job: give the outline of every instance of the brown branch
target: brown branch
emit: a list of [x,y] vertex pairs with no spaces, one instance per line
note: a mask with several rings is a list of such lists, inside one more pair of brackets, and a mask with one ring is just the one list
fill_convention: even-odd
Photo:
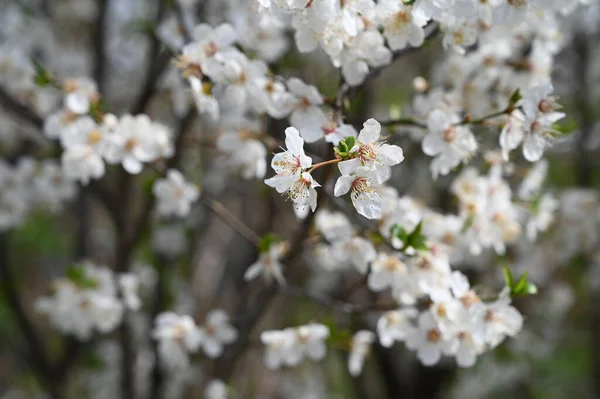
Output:
[[8,303],[16,323],[28,345],[27,350],[27,359],[41,380],[40,382],[48,388],[49,392],[54,399],[58,399],[62,396],[60,392],[60,383],[55,377],[54,371],[48,359],[43,343],[30,320],[25,310],[18,293],[17,289],[17,285],[9,264],[10,260],[9,251],[9,236],[7,232],[0,234],[0,276],[3,290],[2,291]]
[[212,198],[204,191],[201,196],[201,201],[218,217],[247,241],[255,246],[259,245],[261,238],[257,234],[234,215],[220,202]]
[[340,313],[353,314],[361,314],[371,312],[382,312],[399,309],[400,307],[397,303],[393,302],[385,303],[355,304],[329,297],[318,295],[310,294],[301,289],[301,288],[288,285],[281,285],[276,288],[278,288],[278,292],[284,295],[297,298],[305,299],[315,303],[323,307]]
[[149,54],[145,80],[142,86],[142,89],[138,97],[134,102],[130,112],[135,115],[143,112],[155,92],[157,82],[160,77],[169,64],[173,54],[166,50],[160,53],[161,43],[156,33],[156,30],[162,20],[167,7],[167,0],[158,0],[156,14],[154,20],[154,28],[151,36]]
[[33,125],[34,126],[39,129],[43,129],[44,121],[42,117],[41,117],[27,106],[19,102],[13,98],[10,94],[0,87],[0,104],[7,110],[12,112]]
[[94,67],[92,75],[97,84],[99,93],[104,94],[104,82],[106,71],[106,32],[107,28],[106,19],[110,0],[98,0],[98,14],[93,34],[94,60]]

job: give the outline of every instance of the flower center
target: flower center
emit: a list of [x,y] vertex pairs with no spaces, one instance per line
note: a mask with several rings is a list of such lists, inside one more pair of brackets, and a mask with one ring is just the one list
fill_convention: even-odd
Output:
[[439,304],[436,311],[438,317],[443,318],[447,318],[448,316],[447,309],[445,305],[446,304]]
[[368,193],[373,191],[367,178],[362,177],[358,177],[353,181],[352,186],[352,190],[354,195],[357,196],[363,193]]
[[328,121],[325,125],[321,126],[323,131],[326,135],[331,134],[335,132],[337,128],[337,125],[332,121]]
[[127,139],[124,146],[127,151],[130,152],[138,145],[137,140],[134,138],[131,138]]
[[469,291],[461,298],[460,299],[461,303],[467,308],[468,308],[477,303],[481,300],[479,298],[473,291]]
[[304,204],[308,201],[309,193],[309,189],[311,185],[311,181],[308,179],[301,176],[298,180],[296,180],[290,189],[288,193],[289,198],[300,205]]
[[209,42],[204,48],[204,51],[207,56],[209,57],[213,57],[218,51],[218,47],[213,42]]
[[93,145],[98,143],[101,140],[102,136],[101,132],[99,130],[95,129],[96,130],[91,131],[88,138],[89,144]]
[[427,333],[427,340],[432,343],[436,343],[440,341],[441,339],[441,332],[437,329],[436,328],[429,330]]
[[449,143],[453,143],[457,138],[457,133],[456,128],[452,127],[450,127],[442,132],[442,138],[445,142]]
[[549,113],[553,111],[553,106],[552,102],[546,99],[544,99],[538,104],[538,108],[540,112],[545,113]]
[[371,163],[375,161],[377,157],[377,152],[375,146],[371,144],[363,144],[358,150],[358,156],[362,163],[365,164]]
[[456,238],[455,235],[450,232],[447,232],[443,235],[442,240],[442,241],[444,244],[451,245],[454,243]]

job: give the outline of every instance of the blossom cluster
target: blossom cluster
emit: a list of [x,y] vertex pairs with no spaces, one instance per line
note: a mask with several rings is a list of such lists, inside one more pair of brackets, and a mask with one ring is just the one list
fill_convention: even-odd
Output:
[[48,316],[53,326],[62,333],[73,335],[78,339],[83,341],[88,340],[96,333],[108,333],[112,331],[122,322],[126,310],[138,311],[141,307],[141,302],[138,296],[139,282],[136,274],[128,273],[116,275],[107,267],[94,264],[90,262],[85,262],[69,270],[66,277],[55,280],[52,285],[52,295],[38,298],[36,304],[37,311]]
[[166,312],[159,314],[156,318],[152,335],[158,342],[159,353],[161,362],[168,368],[174,370],[179,370],[189,365],[189,353],[197,352],[201,348],[207,357],[214,358],[221,356],[225,345],[233,343],[237,338],[237,330],[230,323],[227,315],[222,309],[216,309],[209,312],[203,325],[198,326],[190,316],[177,314],[172,312]]
[[15,165],[11,165],[0,159],[0,184],[2,188],[0,192],[0,231],[4,231],[21,224],[31,211],[38,209],[45,209],[55,212],[61,210],[64,203],[74,198],[76,192],[76,188],[73,182],[65,178],[59,165],[51,160],[38,161],[28,157],[21,157]]
[[102,114],[99,108],[100,99],[93,81],[83,78],[69,80],[64,83],[64,108],[52,114],[45,120],[44,131],[46,136],[51,139],[58,139],[63,150],[62,165],[65,176],[87,185],[91,179],[98,179],[105,175],[105,162],[109,164],[121,164],[128,173],[137,174],[141,172],[143,164],[172,156],[173,152],[172,133],[167,127],[152,120],[145,114],[134,116],[128,114],[118,117],[112,114]]
[[259,0],[262,12],[270,18],[279,17],[283,24],[287,21],[293,28],[296,45],[301,52],[311,52],[320,47],[327,53],[333,65],[340,68],[347,82],[353,85],[361,84],[371,69],[385,66],[391,62],[395,53],[408,47],[421,47],[426,37],[427,24],[438,23],[444,35],[443,40],[444,46],[462,53],[477,42],[479,36],[494,26],[513,28],[525,21],[540,20],[539,14],[550,18],[558,12],[573,8],[579,1],[562,2],[554,1],[505,1],[449,0],[445,1],[417,0],[409,4],[392,0],[376,1],[370,0],[350,0],[341,2],[336,0]]

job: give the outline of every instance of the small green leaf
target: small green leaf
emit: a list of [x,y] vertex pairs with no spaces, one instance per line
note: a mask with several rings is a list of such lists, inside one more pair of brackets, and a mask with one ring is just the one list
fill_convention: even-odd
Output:
[[88,349],[84,354],[83,359],[83,364],[87,370],[102,371],[105,367],[105,363],[104,359],[100,356],[98,352],[92,349]]
[[516,89],[511,96],[509,100],[509,106],[514,106],[517,102],[521,100],[522,96],[521,97],[520,89]]
[[408,234],[405,229],[401,226],[397,224],[393,224],[390,230],[391,234],[393,237],[397,237],[399,239],[403,242],[405,242],[408,236]]
[[528,272],[525,272],[514,285],[511,290],[515,293],[519,293],[522,292],[527,284],[527,280]]
[[356,138],[352,136],[348,136],[345,140],[345,145],[347,146],[348,150],[350,150],[355,146],[356,142]]
[[34,82],[37,86],[41,87],[45,87],[51,84],[55,84],[55,80],[51,73],[42,65],[38,61],[34,59],[32,61],[35,69]]
[[506,267],[503,267],[503,272],[506,284],[506,285],[512,289],[513,283],[513,278],[512,273],[510,269]]
[[528,272],[523,273],[519,279],[515,282],[515,280],[510,269],[504,267],[503,270],[504,275],[507,286],[510,288],[511,297],[515,297],[527,295],[532,295],[537,294],[538,290],[535,285],[527,281],[528,276]]
[[278,236],[273,233],[268,233],[261,237],[258,245],[258,249],[260,253],[264,253],[269,251],[272,245],[281,241],[281,240]]
[[83,266],[78,265],[76,266],[69,266],[66,271],[66,277],[74,283],[80,287],[84,289],[92,289],[97,287],[98,285],[96,281],[88,277]]
[[465,221],[461,229],[461,234],[463,234],[467,232],[472,226],[474,222],[474,217],[473,215],[469,215]]

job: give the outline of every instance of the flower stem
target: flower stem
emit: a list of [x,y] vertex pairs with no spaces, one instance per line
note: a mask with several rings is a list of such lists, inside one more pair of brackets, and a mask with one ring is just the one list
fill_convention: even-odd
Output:
[[326,161],[313,165],[308,171],[310,173],[319,168],[324,166],[341,162],[344,159],[338,158],[335,159]]

